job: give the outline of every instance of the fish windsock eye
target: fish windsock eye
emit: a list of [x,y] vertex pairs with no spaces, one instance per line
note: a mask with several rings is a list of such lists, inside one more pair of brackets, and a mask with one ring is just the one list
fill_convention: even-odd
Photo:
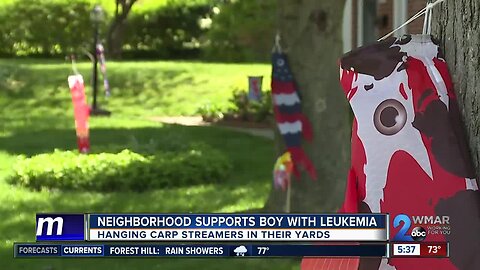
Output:
[[394,99],[388,99],[379,104],[376,109],[374,113],[374,126],[381,134],[389,136],[393,135],[399,132],[405,125],[407,119],[407,115],[405,107],[398,101]]

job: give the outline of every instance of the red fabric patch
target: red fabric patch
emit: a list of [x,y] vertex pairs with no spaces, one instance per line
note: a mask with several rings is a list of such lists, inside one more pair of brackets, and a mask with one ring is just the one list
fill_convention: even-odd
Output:
[[405,100],[408,100],[408,97],[405,91],[403,83],[401,83],[399,87],[399,90],[401,94]]
[[285,82],[277,80],[272,80],[271,85],[273,94],[291,94],[296,92],[296,88],[293,82],[291,81]]

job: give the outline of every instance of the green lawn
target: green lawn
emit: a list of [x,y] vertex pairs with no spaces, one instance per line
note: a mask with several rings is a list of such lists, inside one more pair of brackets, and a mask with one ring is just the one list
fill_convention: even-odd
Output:
[[[269,65],[259,64],[206,64],[191,62],[178,62],[162,61],[160,62],[131,62],[127,63],[107,62],[108,76],[111,87],[112,97],[105,99],[102,82],[99,82],[100,90],[100,103],[114,111],[116,116],[124,116],[129,118],[141,116],[166,115],[193,115],[199,107],[207,103],[213,103],[226,108],[233,89],[244,89],[248,87],[247,75],[264,76],[264,89],[269,89],[270,75],[271,71]],[[63,123],[55,123],[63,125],[71,122],[72,111],[67,83],[67,76],[72,74],[70,63],[41,62],[28,60],[0,60],[0,87],[2,94],[0,98],[0,104],[8,114],[2,114],[2,124],[13,125],[20,125],[19,128],[34,125],[42,125],[45,120],[45,116],[53,116],[57,119],[61,119]],[[88,86],[90,81],[91,73],[91,63],[80,63],[78,68]],[[25,114],[22,120],[31,122],[19,122],[19,116]],[[90,87],[87,95],[91,101]],[[46,121],[50,128],[52,121]],[[13,126],[8,127],[2,131],[7,131]],[[26,107],[28,107],[28,114],[25,113]]]
[[[56,149],[76,149],[72,107],[65,76],[69,74],[69,65],[50,61],[26,60],[0,60],[0,105],[3,109],[0,122],[0,261],[1,269],[220,269],[298,269],[298,260],[276,259],[122,259],[13,259],[12,242],[34,241],[34,218],[36,212],[224,212],[255,211],[263,206],[271,186],[271,172],[274,156],[272,144],[269,140],[214,127],[186,127],[174,125],[164,125],[148,120],[150,116],[165,115],[193,114],[198,106],[207,101],[220,102],[225,106],[232,90],[237,87],[246,85],[246,75],[269,75],[269,67],[265,65],[236,65],[171,62],[109,63],[109,74],[113,97],[100,99],[101,103],[114,112],[111,118],[93,118],[90,122],[92,147],[110,145],[130,147],[132,140],[147,144],[153,140],[158,147],[195,142],[208,144],[231,157],[234,167],[234,173],[221,184],[212,184],[150,191],[143,193],[124,192],[117,193],[70,192],[45,190],[38,192],[6,184],[4,179],[10,172],[16,156],[50,152]],[[89,65],[85,63],[78,65],[82,74],[89,75]],[[87,83],[90,76],[85,76]]]

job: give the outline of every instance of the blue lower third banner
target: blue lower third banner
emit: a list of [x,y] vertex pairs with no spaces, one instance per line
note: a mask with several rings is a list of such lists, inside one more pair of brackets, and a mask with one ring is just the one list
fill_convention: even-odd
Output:
[[369,241],[378,242],[387,240],[388,215],[380,214],[88,214],[88,225],[86,241],[147,241],[176,242],[183,241],[187,242],[214,241],[224,242],[229,241],[241,242],[246,241],[264,242],[262,241],[301,242],[332,241],[353,242]]
[[169,242],[201,242],[208,241],[227,242],[242,242],[246,241],[261,242],[275,241],[282,242],[310,242],[325,241],[358,242],[366,241],[381,242],[388,240],[388,216],[383,214],[74,214],[40,213],[36,215],[36,241],[97,241],[101,242],[112,241],[124,242],[128,241]]
[[368,257],[385,257],[387,254],[387,244],[355,244],[342,245],[338,244],[332,245],[276,245],[244,244],[228,245],[214,244],[210,245],[204,244],[174,244],[170,245],[142,244],[50,244],[24,243],[18,243],[14,245],[14,253],[16,258],[31,257],[303,257],[308,256],[341,257],[357,256]]

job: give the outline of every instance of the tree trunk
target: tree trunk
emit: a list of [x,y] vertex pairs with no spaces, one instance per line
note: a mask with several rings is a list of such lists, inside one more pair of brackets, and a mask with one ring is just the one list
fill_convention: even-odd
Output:
[[121,58],[122,49],[123,43],[123,39],[125,28],[125,24],[123,20],[117,19],[115,18],[109,28],[107,37],[107,41],[109,56],[112,58],[117,59]]
[[[338,60],[342,53],[342,18],[344,1],[292,0],[278,1],[279,15],[279,28],[282,39],[282,47],[287,50],[290,65],[298,86],[302,99],[302,106],[303,112],[309,119],[313,127],[314,137],[313,142],[304,142],[303,147],[309,157],[314,163],[319,179],[313,182],[304,172],[300,180],[292,180],[290,212],[312,212],[335,211],[340,207],[343,200],[350,150],[350,128],[348,103],[340,88]],[[273,189],[265,207],[265,211],[280,212],[284,211],[286,200],[286,192]],[[276,132],[276,142],[283,141]]]
[[448,0],[438,6],[434,7],[432,21],[432,32],[433,36],[439,39],[442,48],[444,49],[445,59],[447,61],[454,85],[462,115],[465,123],[469,145],[472,155],[477,174],[478,176],[480,161],[480,138],[479,134],[480,128],[479,116],[480,98],[480,31],[479,27],[480,21],[480,1],[476,0]]
[[136,0],[116,0],[116,5],[114,17],[112,22],[109,28],[107,36],[107,45],[109,56],[112,58],[119,58],[121,57],[123,42],[124,33],[128,16]]

